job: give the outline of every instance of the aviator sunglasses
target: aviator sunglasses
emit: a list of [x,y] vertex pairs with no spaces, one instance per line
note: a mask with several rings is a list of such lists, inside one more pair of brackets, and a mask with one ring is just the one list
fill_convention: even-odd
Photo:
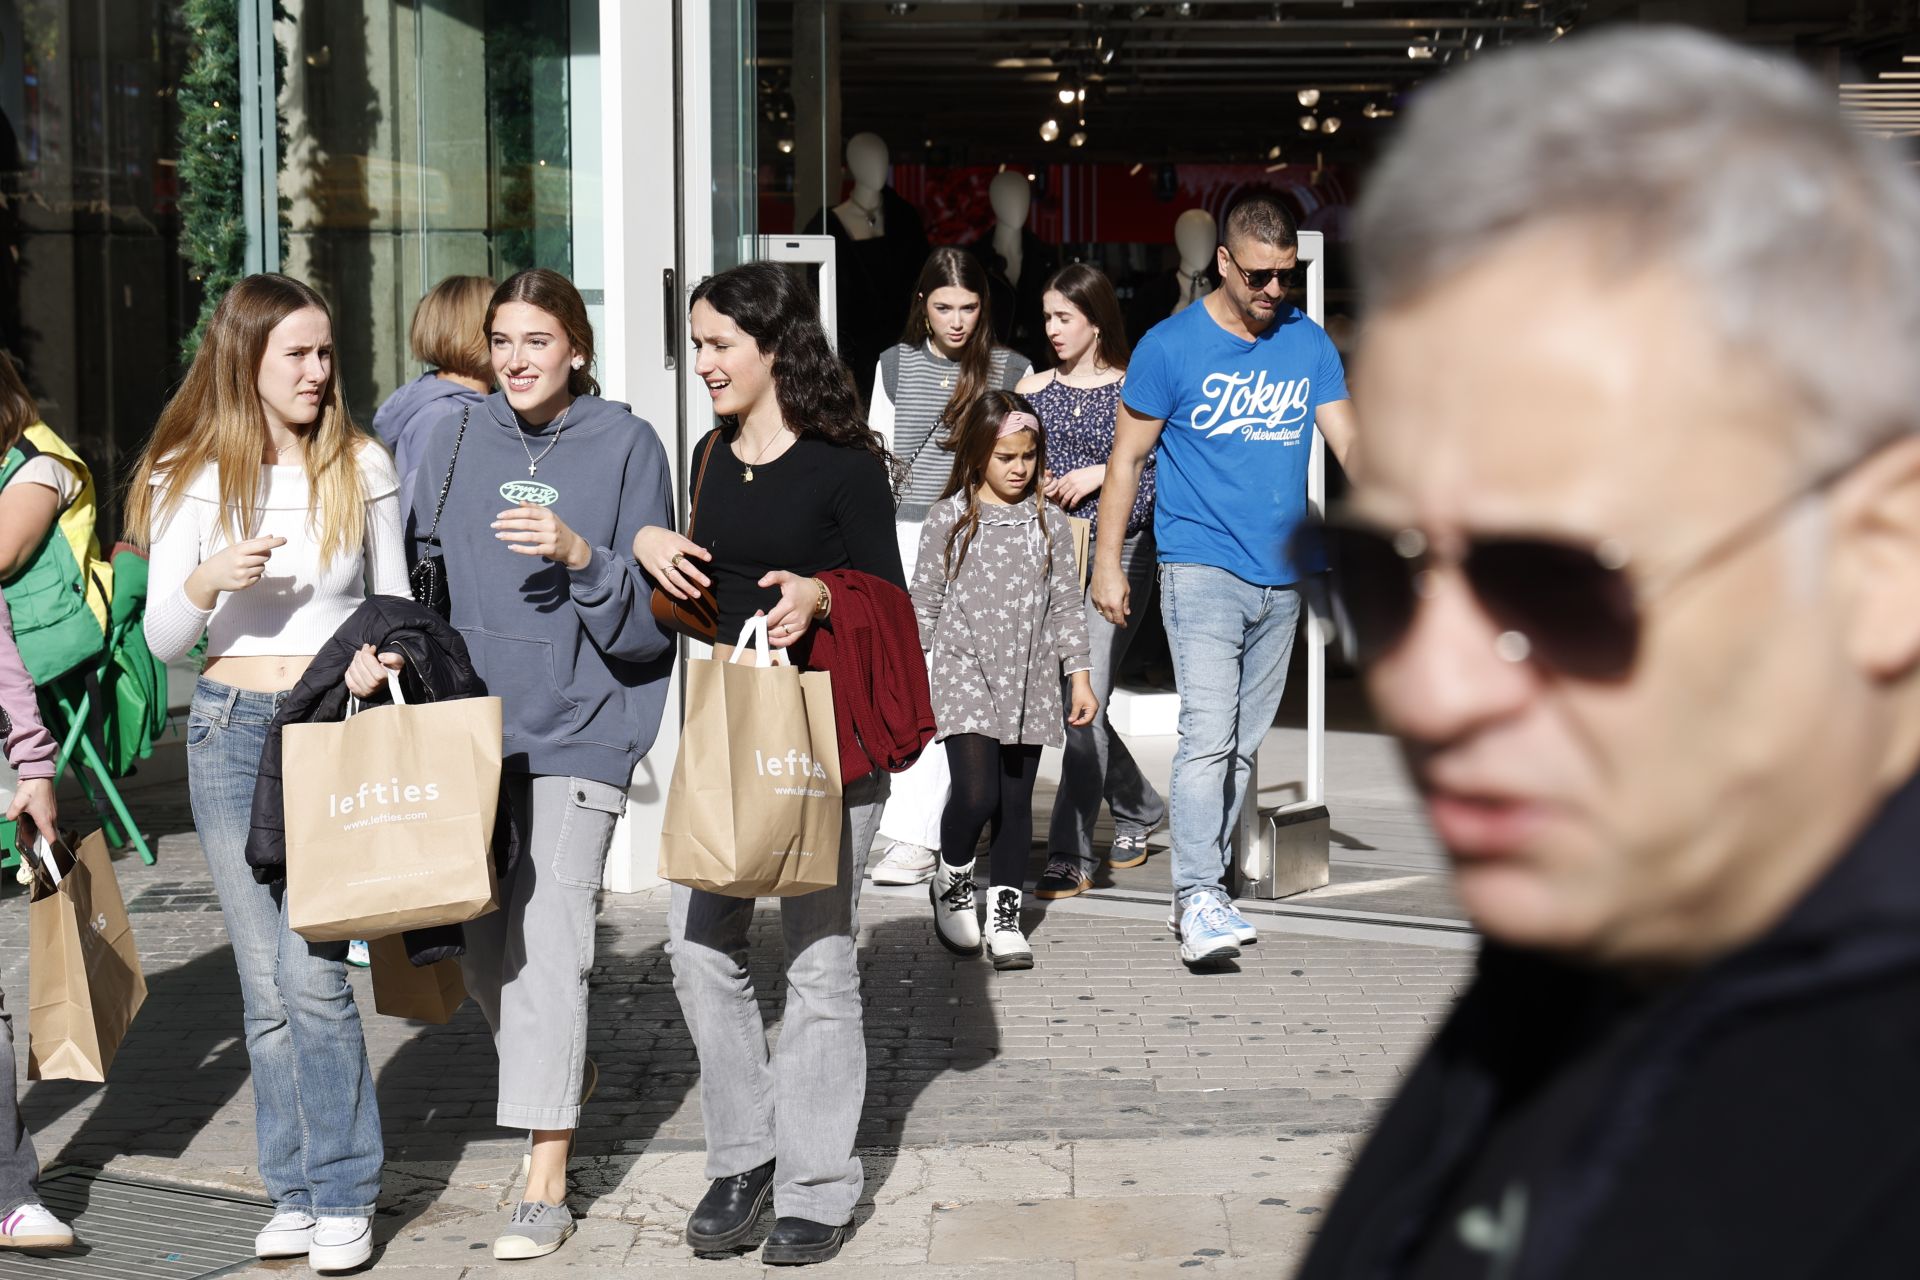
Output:
[[1502,630],[1494,649],[1507,662],[1532,661],[1573,678],[1603,681],[1625,678],[1636,661],[1647,607],[1681,583],[1723,562],[1854,469],[1858,461],[1827,471],[1740,522],[1687,557],[1649,573],[1636,574],[1626,544],[1611,539],[1594,542],[1515,534],[1468,535],[1453,549],[1437,550],[1422,529],[1382,526],[1342,512],[1300,530],[1294,541],[1299,563],[1328,567],[1333,621],[1351,660],[1362,666],[1394,650],[1411,629],[1420,601],[1433,595],[1435,570],[1457,567],[1480,606]]

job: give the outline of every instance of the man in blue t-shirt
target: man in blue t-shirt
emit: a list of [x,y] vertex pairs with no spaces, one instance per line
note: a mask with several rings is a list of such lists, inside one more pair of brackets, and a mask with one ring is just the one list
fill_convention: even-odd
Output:
[[[1256,939],[1255,930],[1233,906],[1226,884],[1231,840],[1258,747],[1277,713],[1301,605],[1289,540],[1306,515],[1306,477],[1314,427],[1344,464],[1356,429],[1340,357],[1322,328],[1284,299],[1297,263],[1297,232],[1290,213],[1270,197],[1254,196],[1231,209],[1217,254],[1222,288],[1149,331],[1132,355],[1102,496],[1110,510],[1130,507],[1147,457],[1158,447],[1155,522],[1163,616],[1182,702],[1170,792],[1175,928],[1188,964],[1229,959]],[[1095,608],[1117,626],[1129,612],[1128,587],[1120,566],[1123,526],[1101,526],[1091,587]]]

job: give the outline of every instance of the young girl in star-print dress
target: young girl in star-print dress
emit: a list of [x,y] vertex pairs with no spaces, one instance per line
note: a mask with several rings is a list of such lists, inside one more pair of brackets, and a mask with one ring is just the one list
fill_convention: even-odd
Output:
[[[1047,513],[1037,491],[1046,461],[1040,423],[1029,401],[1008,391],[989,391],[968,404],[946,445],[954,455],[953,474],[923,527],[912,591],[922,642],[928,650],[938,739],[946,744],[953,782],[941,826],[942,860],[930,887],[937,937],[955,954],[978,955],[984,939],[975,906],[973,852],[982,831],[991,824],[989,907],[984,946],[997,969],[1030,969],[1033,954],[1020,925],[1020,907],[1032,837],[1032,799],[1042,747],[1064,745],[1065,725],[1089,724],[1098,706],[1090,681],[1089,645],[1070,528],[1062,515]],[[1063,676],[1070,687],[1071,709],[1062,707]]]

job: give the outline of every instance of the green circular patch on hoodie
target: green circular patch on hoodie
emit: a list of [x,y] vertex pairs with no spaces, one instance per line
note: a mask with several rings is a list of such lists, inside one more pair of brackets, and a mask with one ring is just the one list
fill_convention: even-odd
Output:
[[529,480],[525,481],[510,481],[502,484],[499,489],[500,495],[512,504],[528,503],[544,507],[550,506],[557,502],[559,495],[558,491],[550,485]]

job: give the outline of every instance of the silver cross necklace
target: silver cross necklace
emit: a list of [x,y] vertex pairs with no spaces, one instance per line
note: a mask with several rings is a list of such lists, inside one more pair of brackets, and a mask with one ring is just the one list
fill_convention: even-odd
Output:
[[571,408],[571,403],[551,422],[551,434],[546,445],[538,456],[534,455],[527,441],[527,434],[523,428],[518,433],[529,462],[529,479],[537,477],[537,467],[557,444],[567,416]]

